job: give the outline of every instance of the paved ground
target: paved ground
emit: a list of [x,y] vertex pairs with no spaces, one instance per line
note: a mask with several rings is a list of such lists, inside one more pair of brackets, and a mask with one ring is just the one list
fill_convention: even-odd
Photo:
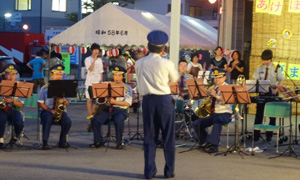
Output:
[[[88,144],[92,143],[92,134],[86,132],[86,128],[87,120],[85,120],[86,112],[84,103],[77,103],[70,106],[68,110],[73,123],[69,137],[69,141],[72,146],[78,147],[78,149],[70,149],[68,150],[55,148],[44,152],[34,145],[36,141],[36,133],[37,129],[36,120],[26,119],[25,126],[25,132],[29,139],[24,139],[24,148],[19,148],[15,146],[13,150],[7,149],[0,152],[0,179],[87,179],[143,179],[143,169],[144,165],[142,145],[141,141],[133,141],[127,146],[126,150],[116,150],[113,142],[106,153],[105,148],[95,149],[88,148]],[[187,145],[176,149],[176,176],[174,179],[180,179],[227,180],[228,179],[237,180],[243,179],[248,180],[271,180],[283,179],[290,180],[299,179],[300,175],[300,159],[286,156],[275,159],[269,159],[267,158],[275,155],[275,137],[271,144],[266,144],[262,141],[255,144],[262,148],[267,148],[265,152],[253,156],[249,155],[242,159],[239,155],[235,153],[224,156],[218,156],[210,155],[198,150],[182,153],[179,152],[186,150],[194,143],[190,141],[178,140],[176,144],[185,144]],[[162,149],[157,149],[156,161],[158,169],[157,179],[163,179],[164,158]],[[50,140],[50,144],[54,146],[57,143],[59,134],[59,126],[53,126]],[[136,114],[131,113],[130,117],[132,136],[136,130]],[[226,151],[226,137],[224,134],[221,141],[221,147],[220,151]],[[248,130],[253,122],[253,116],[249,114],[249,125]],[[300,156],[300,145],[295,146],[296,151]],[[32,108],[23,108],[28,112],[36,110]],[[230,140],[229,144],[232,144],[234,137],[230,135]],[[230,132],[233,132],[233,126],[230,124]],[[280,151],[287,149],[281,146]],[[128,132],[126,124],[126,137]]]

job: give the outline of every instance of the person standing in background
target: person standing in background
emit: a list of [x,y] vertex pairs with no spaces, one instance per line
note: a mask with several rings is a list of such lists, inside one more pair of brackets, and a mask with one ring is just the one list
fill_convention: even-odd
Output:
[[44,79],[44,75],[43,70],[45,66],[45,60],[42,58],[44,54],[43,50],[36,52],[36,58],[27,63],[27,66],[33,71],[33,75],[32,77],[34,85],[33,89],[33,93],[37,93],[37,89],[39,85],[41,87],[45,85]]
[[95,43],[93,43],[91,47],[92,54],[90,55],[92,56],[87,57],[84,62],[87,70],[87,74],[85,83],[86,89],[85,96],[86,94],[87,102],[87,107],[88,115],[87,119],[89,119],[93,117],[93,112],[96,106],[95,102],[95,98],[93,98],[92,83],[100,83],[103,79],[103,72],[104,72],[103,68],[103,64],[102,60],[98,57],[98,55],[100,51],[100,45]]
[[223,48],[219,46],[217,48],[216,46],[215,53],[215,57],[211,59],[211,69],[217,68],[221,68],[225,70],[226,71],[228,66],[227,61],[222,55],[223,51]]

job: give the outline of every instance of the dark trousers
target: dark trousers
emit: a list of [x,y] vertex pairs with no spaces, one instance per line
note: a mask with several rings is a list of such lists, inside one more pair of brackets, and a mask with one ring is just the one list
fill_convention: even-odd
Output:
[[142,107],[143,111],[144,131],[144,153],[145,165],[144,174],[146,178],[150,178],[155,175],[157,171],[155,162],[156,148],[156,144],[158,135],[160,129],[162,133],[162,139],[164,143],[163,147],[166,164],[165,165],[164,172],[165,176],[171,176],[174,174],[175,162],[175,110],[174,105],[172,102],[172,97],[169,95],[150,95],[143,97]]
[[[193,122],[193,126],[196,132],[201,144],[206,143],[210,143],[215,146],[218,146],[220,141],[220,135],[222,130],[222,126],[229,123],[231,120],[231,113],[215,113],[207,117],[198,119],[197,120]],[[210,136],[208,136],[208,132],[207,134],[206,128],[212,126],[213,124],[213,127]]]
[[[121,144],[122,142],[122,138],[124,130],[124,122],[127,118],[127,115],[126,110],[119,108],[113,108],[112,112],[111,113],[113,123],[114,121],[115,126],[116,136],[116,140],[117,144]],[[103,111],[94,117],[91,121],[94,134],[94,142],[95,144],[104,142],[103,141],[103,138],[101,130],[101,126],[107,124],[109,120],[109,114],[108,110],[104,111]]]
[[33,93],[37,93],[37,89],[39,85],[40,87],[40,88],[45,85],[44,80],[45,79],[33,79],[34,86],[33,89]]
[[17,138],[19,137],[22,131],[24,126],[23,119],[23,118],[20,112],[15,110],[9,109],[8,113],[3,110],[0,110],[0,138],[2,138],[4,136],[6,124],[8,120],[14,127],[15,133]]
[[[54,124],[53,121],[53,119],[54,117],[52,113],[43,110],[41,113],[41,119],[43,136],[42,137],[43,142],[48,142],[49,137],[52,125]],[[59,123],[60,127],[61,125],[61,130],[59,143],[65,143],[67,134],[68,134],[71,127],[72,123],[71,119],[69,118],[67,113],[65,112],[63,112],[62,117]]]
[[[255,124],[262,124],[263,119],[264,115],[264,111],[265,105],[267,102],[263,101],[259,102],[257,102],[256,112],[255,119],[254,125]],[[254,133],[254,140],[259,140],[260,136],[260,132],[259,130],[255,130]],[[270,116],[269,120],[270,119],[269,125],[275,125],[276,123],[276,118],[271,118]],[[266,137],[268,138],[272,138],[273,132],[274,131],[266,131]],[[271,92],[264,94],[260,94],[260,96],[272,96],[272,94]],[[276,95],[273,95],[274,96],[278,96],[278,92]]]

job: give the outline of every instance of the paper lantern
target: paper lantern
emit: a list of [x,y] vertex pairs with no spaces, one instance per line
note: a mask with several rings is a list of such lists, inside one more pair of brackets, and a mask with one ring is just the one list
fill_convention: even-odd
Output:
[[102,49],[101,51],[101,55],[104,56],[106,52],[106,51]]
[[87,48],[85,47],[81,47],[81,54],[86,54],[87,52]]
[[142,51],[144,55],[146,55],[148,50],[145,48],[140,48],[139,50],[141,53]]
[[55,45],[54,50],[56,53],[60,53],[61,51],[61,47],[60,46],[56,46]]
[[117,49],[113,49],[111,50],[112,52],[112,56],[114,56],[114,57],[119,55],[119,50]]
[[75,53],[75,46],[69,46],[68,49],[68,53],[71,54]]
[[107,50],[109,51],[106,51],[106,55],[109,57],[113,55],[112,54],[111,50]]

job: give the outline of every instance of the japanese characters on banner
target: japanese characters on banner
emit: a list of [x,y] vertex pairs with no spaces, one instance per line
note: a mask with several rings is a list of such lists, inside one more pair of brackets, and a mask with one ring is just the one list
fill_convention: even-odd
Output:
[[300,13],[300,0],[289,0],[289,7],[288,12],[295,13]]
[[278,63],[280,65],[280,69],[284,77],[286,77],[286,70],[288,75],[292,80],[300,80],[300,64],[297,64],[289,63],[287,67],[287,63],[281,62],[273,62],[275,66],[276,64],[276,67]]
[[[257,13],[266,13],[276,15],[281,15],[283,5],[284,1],[285,0],[256,0],[255,11]],[[289,8],[294,5],[293,3],[291,4],[292,3],[289,4]],[[300,0],[289,0],[292,1],[300,1]]]

